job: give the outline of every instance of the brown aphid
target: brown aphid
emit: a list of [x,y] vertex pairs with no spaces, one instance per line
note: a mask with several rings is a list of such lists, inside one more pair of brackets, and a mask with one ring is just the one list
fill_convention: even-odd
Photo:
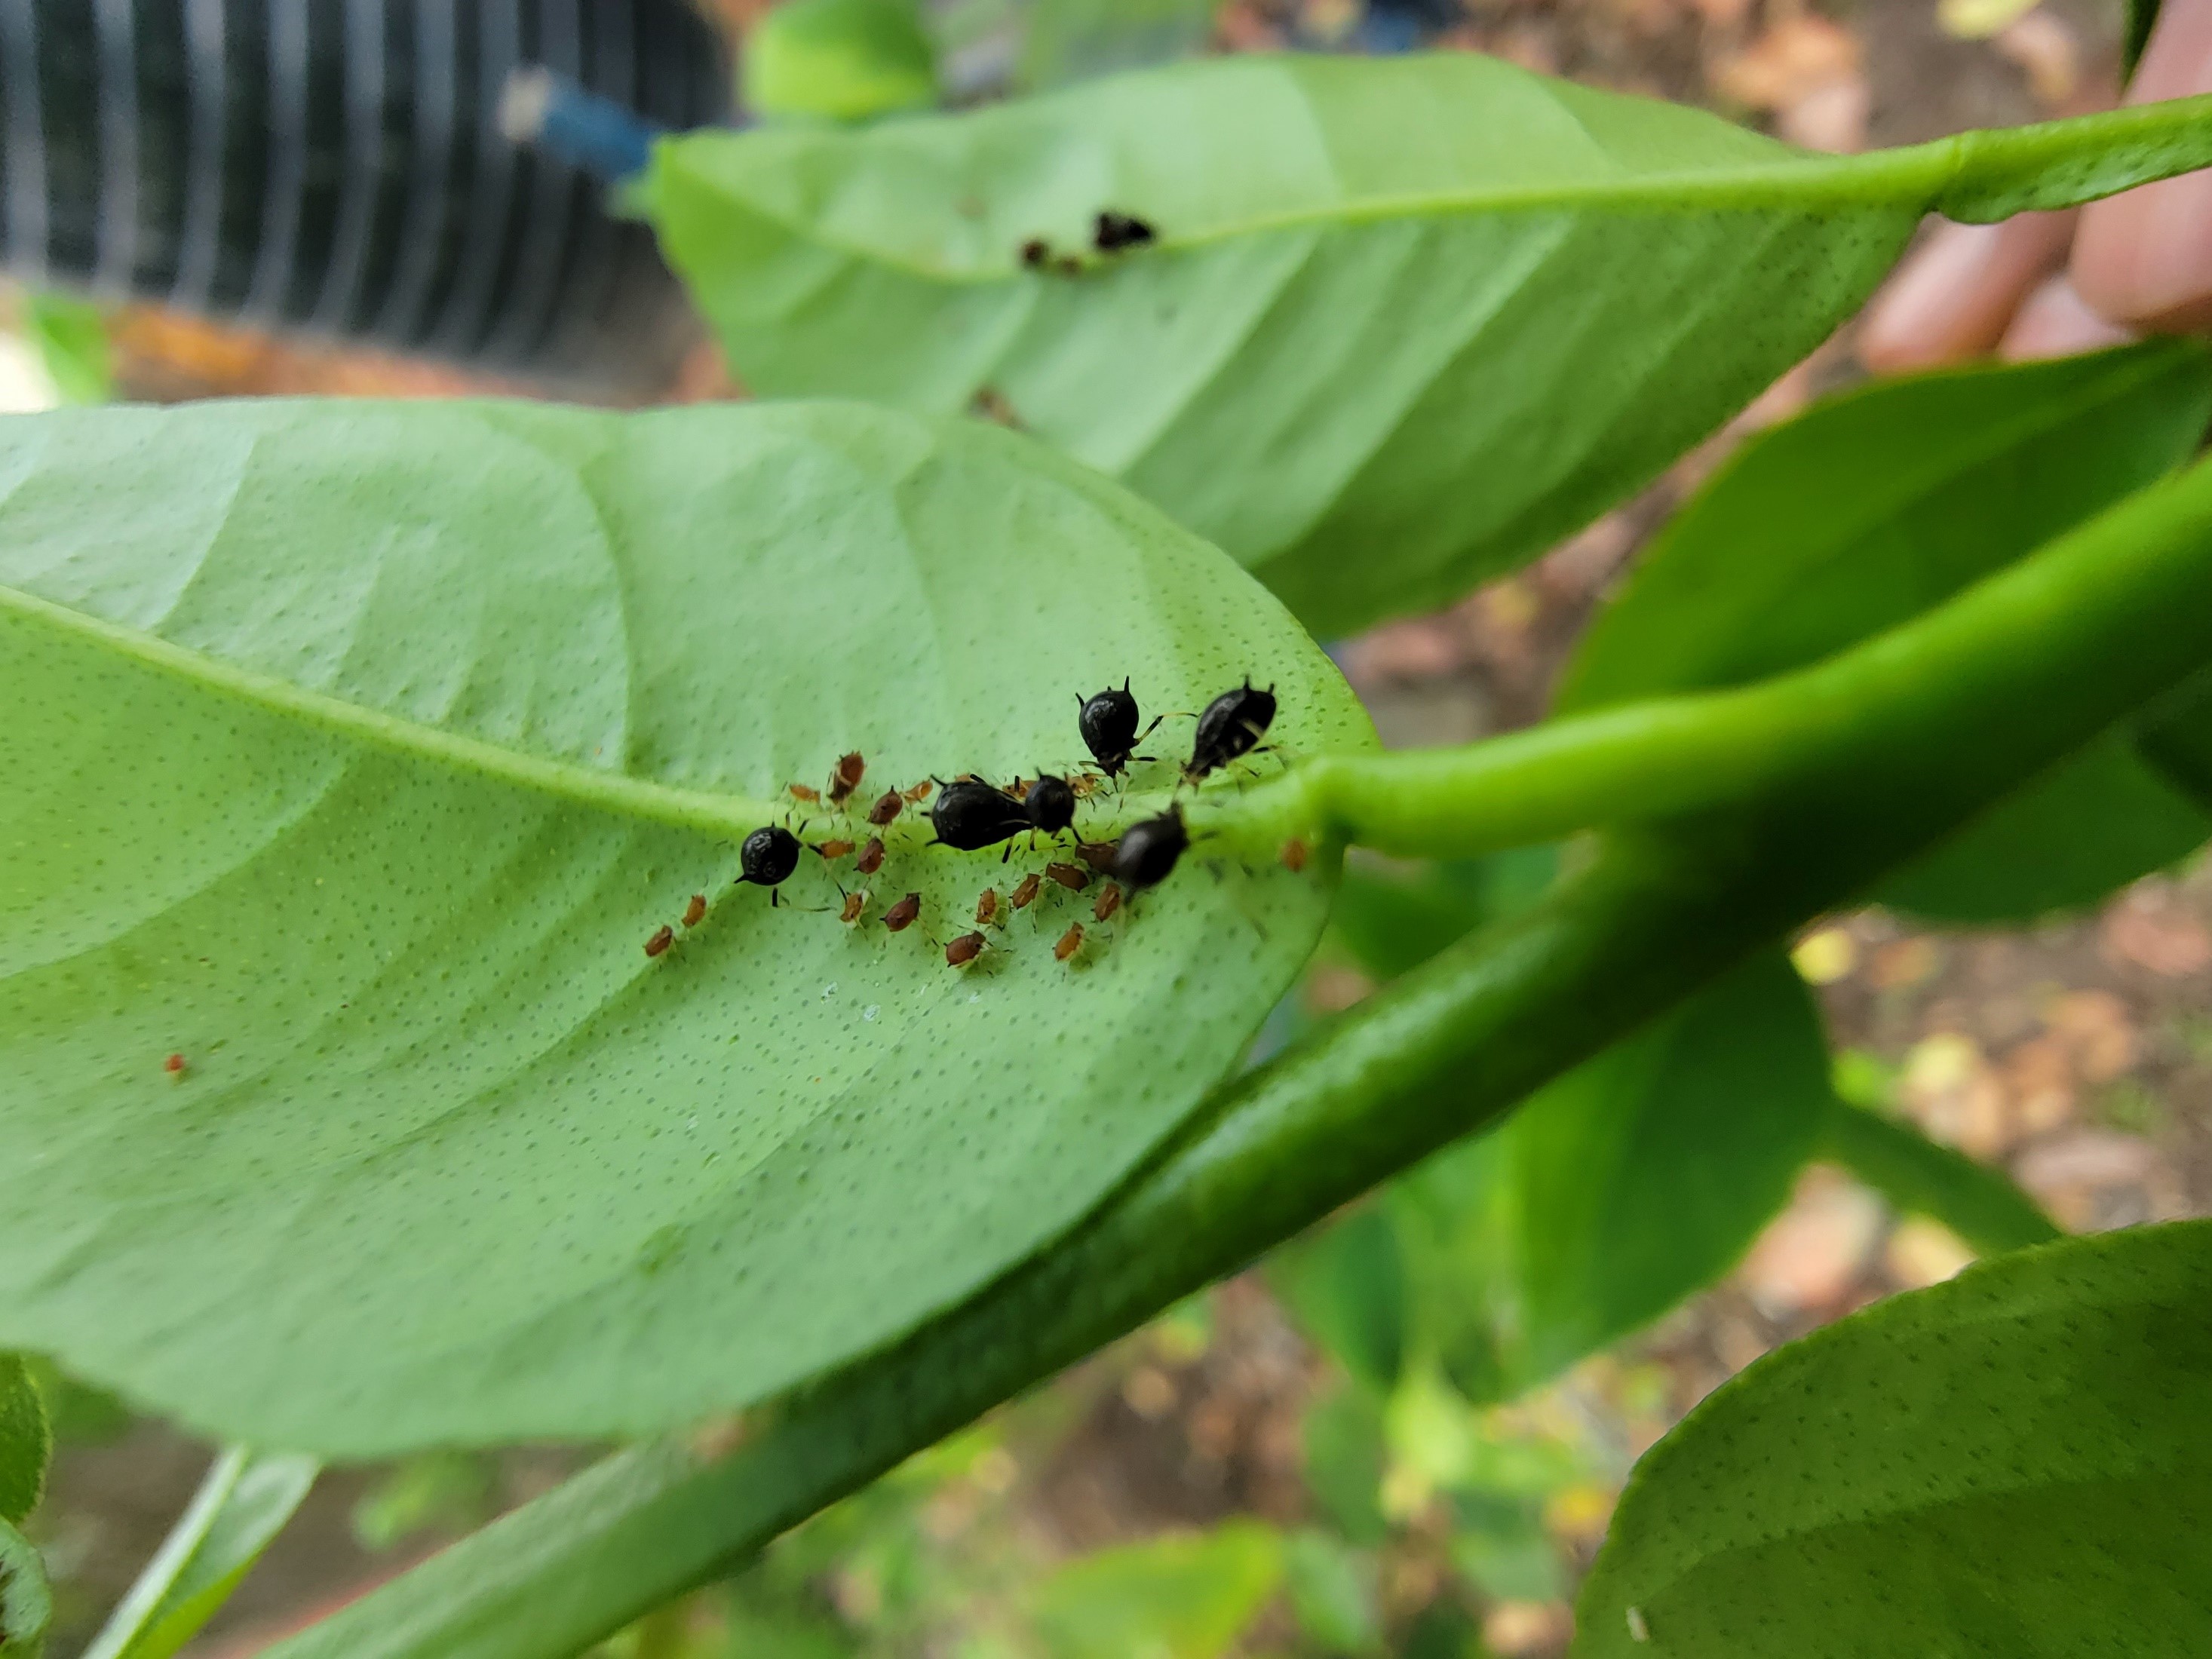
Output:
[[871,837],[862,848],[855,865],[856,871],[863,876],[872,875],[880,868],[884,858],[884,844],[879,837]]
[[845,895],[841,913],[841,921],[848,925],[854,923],[860,920],[867,896],[865,892],[854,891]]
[[836,860],[848,855],[854,851],[854,842],[848,839],[830,839],[817,845],[814,849],[826,860]]
[[650,958],[659,957],[670,949],[674,937],[673,929],[668,926],[662,926],[653,933],[643,945],[645,954]]
[[695,894],[690,896],[682,917],[682,925],[687,928],[696,927],[705,917],[708,907],[704,894]]
[[979,896],[974,919],[979,926],[993,925],[1000,918],[1000,900],[995,889],[987,887]]
[[1050,258],[1049,244],[1042,238],[1030,238],[1022,243],[1018,251],[1018,258],[1023,266],[1034,270],[1044,266]]
[[1116,852],[1115,843],[1110,842],[1087,843],[1079,842],[1075,848],[1076,855],[1094,870],[1103,873],[1111,869]]
[[1089,872],[1073,865],[1055,862],[1048,865],[1044,873],[1056,883],[1071,890],[1080,891],[1089,885],[1092,877]]
[[934,787],[933,781],[926,779],[902,792],[902,798],[908,804],[915,804],[926,799],[932,793]]
[[1084,942],[1084,929],[1079,922],[1072,925],[1054,945],[1054,953],[1057,960],[1066,963],[1080,950]]
[[961,967],[974,960],[986,947],[988,941],[981,932],[971,932],[950,941],[944,948],[948,966]]
[[1040,885],[1040,877],[1032,873],[1024,877],[1013,890],[1010,898],[1011,907],[1015,909],[1024,908],[1036,898]]
[[182,1076],[186,1068],[186,1062],[181,1053],[172,1053],[163,1062],[164,1072],[173,1077]]
[[1094,919],[1101,923],[1108,921],[1118,911],[1122,901],[1122,890],[1117,884],[1108,882],[1094,902]]
[[1285,868],[1295,873],[1303,872],[1306,866],[1308,854],[1306,844],[1302,839],[1293,838],[1285,842],[1280,850],[1280,861]]
[[921,907],[921,895],[916,892],[909,892],[886,910],[882,918],[883,924],[890,932],[899,932],[912,925],[918,917]]
[[1070,776],[1067,781],[1072,789],[1079,799],[1086,799],[1097,792],[1103,785],[1103,781],[1097,774],[1081,772]]
[[903,797],[896,789],[886,792],[870,809],[867,817],[869,823],[878,826],[887,825],[898,816],[904,804]]
[[794,783],[787,786],[787,792],[796,800],[809,804],[819,803],[821,797],[820,792],[810,787]]
[[850,752],[839,758],[830,781],[829,799],[832,805],[842,805],[858,787],[865,773],[865,761],[859,752]]

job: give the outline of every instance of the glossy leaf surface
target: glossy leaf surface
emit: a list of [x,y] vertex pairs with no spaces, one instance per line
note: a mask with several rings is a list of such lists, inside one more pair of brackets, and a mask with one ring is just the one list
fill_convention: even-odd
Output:
[[[541,405],[266,403],[28,416],[0,428],[0,1333],[204,1425],[312,1451],[368,1453],[430,1443],[647,1431],[755,1398],[892,1336],[1067,1226],[1230,1067],[1319,933],[1332,874],[1191,860],[1108,926],[1053,883],[963,973],[939,947],[1051,852],[951,854],[903,810],[860,925],[838,920],[854,866],[805,854],[782,896],[734,884],[737,837],[773,817],[841,838],[869,828],[777,793],[855,750],[867,757],[861,795],[969,769],[998,779],[1081,761],[1073,699],[1127,674],[1148,708],[1193,708],[1249,672],[1278,683],[1281,740],[1308,750],[1373,741],[1350,691],[1279,605],[1224,558],[1110,485],[1010,434],[848,406],[721,407],[620,417]],[[921,921],[894,935],[876,919],[910,890]],[[1053,942],[1079,914],[1093,935],[1071,965]],[[1103,796],[1079,809],[1079,829],[1110,826]],[[684,935],[657,959],[641,948],[664,926]],[[679,924],[692,893],[711,901],[696,929]]]
[[[1568,674],[1559,706],[1570,713],[1652,695],[1736,685],[1808,664],[1923,611],[2178,465],[2193,451],[2212,412],[2212,355],[2193,343],[2166,342],[2055,362],[1952,372],[1877,386],[1838,399],[1752,441],[1662,532],[1629,585],[1592,626]],[[1928,915],[1966,921],[2015,919],[2093,902],[2126,881],[2178,860],[2212,834],[2212,820],[2121,733],[2079,753],[1884,884],[1881,896]]]
[[2202,1429],[2212,1397],[2212,1336],[2202,1313],[2212,1294],[2212,1224],[2190,1223],[2066,1241],[1994,1260],[1932,1289],[1895,1297],[1776,1352],[1716,1392],[1638,1465],[1579,1604],[1575,1653],[1583,1659],[1764,1659],[1784,1653],[1821,1659],[1881,1653],[2074,1656],[2199,1653],[2212,1645],[2212,1453]]
[[[1249,565],[1318,632],[1432,606],[1533,553],[1641,484],[1818,343],[1872,289],[1928,210],[1978,218],[2075,200],[2212,161],[2212,118],[2194,103],[1839,160],[1799,152],[1700,112],[1551,81],[1468,52],[1377,60],[1322,57],[1226,58],[1165,68],[959,116],[887,123],[863,132],[698,134],[661,145],[643,192],[648,210],[744,382],[762,394],[836,392],[945,412],[977,406],[1119,477]],[[1142,216],[1158,241],[1115,256],[1089,252],[1095,216],[1107,210]]]

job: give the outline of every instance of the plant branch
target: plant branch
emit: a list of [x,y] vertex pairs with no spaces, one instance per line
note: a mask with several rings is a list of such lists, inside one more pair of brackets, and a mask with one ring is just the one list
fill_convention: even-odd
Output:
[[[1848,899],[1886,871],[2179,682],[2212,656],[2212,471],[2203,468],[2126,503],[1925,618],[1787,680],[1719,698],[1732,739],[1765,736],[1755,763],[1726,775],[1729,809],[1610,833],[1538,907],[1455,945],[1273,1061],[1219,1089],[1193,1121],[1070,1236],[895,1346],[782,1401],[736,1452],[705,1459],[674,1440],[609,1460],[270,1653],[270,1659],[562,1659],[660,1602],[743,1561],[780,1532],[1206,1282],[1234,1270],[1428,1152],[1494,1122],[1530,1092],[1798,923]],[[1300,769],[1270,799],[1311,801],[1320,822],[1377,843],[1437,834],[1489,842],[1650,814],[1652,799],[1608,795],[1625,777],[1672,805],[1710,797],[1668,793],[1668,769],[1635,759],[1616,726],[1588,740],[1355,763],[1389,799],[1367,802]],[[1680,766],[1721,727],[1652,725]]]
[[[2109,722],[2103,699],[2082,696],[2079,677],[2123,677],[2130,708],[2172,683],[2164,658],[2130,661],[2171,623],[2160,614],[2196,580],[2197,544],[2212,532],[2212,465],[2200,465],[2136,496],[1917,618],[1808,667],[1736,690],[1652,699],[1601,710],[1462,748],[1311,757],[1237,797],[1223,792],[1193,804],[1193,825],[1260,858],[1291,836],[1349,842],[1408,856],[1474,856],[1610,825],[1646,823],[1746,805],[1833,774],[1881,769],[1884,755],[1915,742],[1930,705],[1950,705],[2004,749],[2008,723],[2066,732],[2066,752]],[[2011,758],[1969,751],[1982,772],[2021,775]]]

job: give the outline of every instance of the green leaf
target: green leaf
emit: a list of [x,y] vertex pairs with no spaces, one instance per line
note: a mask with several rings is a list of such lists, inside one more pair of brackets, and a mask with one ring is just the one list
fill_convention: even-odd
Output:
[[[1317,632],[1432,606],[1529,556],[1639,486],[1825,337],[1872,289],[1930,208],[1979,218],[2080,199],[2212,161],[2212,104],[2197,100],[1849,158],[1808,155],[1700,112],[1540,78],[1496,60],[1457,52],[1392,58],[1238,57],[1176,65],[962,115],[898,122],[865,131],[696,134],[659,145],[642,199],[741,377],[763,395],[835,392],[940,411],[980,404],[1116,476],[1253,568]],[[1087,254],[1094,215],[1107,209],[1141,215],[1159,243],[1113,258]],[[1039,237],[1083,269],[1026,268],[1021,250]]]
[[1308,1408],[1303,1425],[1305,1485],[1322,1515],[1351,1544],[1364,1546],[1378,1545],[1389,1534],[1389,1525],[1380,1509],[1380,1489],[1385,1472],[1384,1424],[1382,1399],[1375,1390],[1355,1382],[1337,1388]]
[[0,1652],[9,1659],[39,1659],[44,1632],[51,1621],[53,1603],[44,1564],[36,1548],[9,1522],[0,1518]]
[[1381,861],[1362,858],[1346,866],[1331,921],[1332,931],[1368,971],[1387,980],[1409,971],[1472,930],[1524,907],[1541,894],[1558,870],[1557,849],[1546,846],[1512,849],[1485,859],[1439,861],[1401,872],[1381,867]]
[[1158,1659],[1214,1659],[1226,1651],[1276,1591],[1282,1580],[1284,1552],[1279,1534],[1255,1521],[1232,1521],[1203,1534],[1170,1535],[1103,1551],[1065,1565],[1037,1584],[1030,1596],[1029,1614],[1056,1659],[1122,1659],[1142,1654]]
[[747,36],[742,62],[744,100],[750,110],[764,117],[855,120],[934,104],[939,93],[933,49],[913,0],[782,0],[757,21]]
[[26,332],[40,351],[44,367],[64,403],[94,405],[108,401],[113,394],[111,344],[105,317],[96,306],[65,295],[45,291],[31,295],[25,304]]
[[[776,793],[860,750],[875,789],[971,769],[995,778],[1080,761],[1073,697],[1129,674],[1148,708],[1191,708],[1249,673],[1279,686],[1278,739],[1304,750],[1371,744],[1364,714],[1326,659],[1234,564],[1109,484],[1009,433],[849,406],[720,407],[623,416],[532,405],[269,402],[27,416],[0,427],[0,1333],[201,1425],[324,1453],[381,1454],[433,1443],[644,1431],[743,1404],[874,1346],[987,1281],[1084,1213],[1230,1069],[1318,937],[1332,872],[1243,868],[1201,853],[1108,926],[1054,884],[963,973],[936,945],[1051,854],[926,850],[920,811],[902,816],[865,925],[840,924],[836,866],[805,858],[781,905],[733,881],[736,838],[771,818],[855,833]],[[1091,834],[1139,811],[1165,767],[1080,811]],[[708,917],[656,961],[640,948],[700,892]],[[894,936],[872,919],[905,890],[922,895],[921,924]],[[1054,939],[1079,915],[1094,935],[1073,965],[1054,961]]]
[[1374,1651],[1380,1646],[1382,1634],[1372,1562],[1363,1559],[1328,1534],[1309,1528],[1293,1534],[1285,1541],[1285,1569],[1288,1599],[1302,1634],[1322,1653],[1353,1654]]
[[1931,1289],[1893,1297],[1776,1352],[1711,1395],[1638,1465],[1580,1600],[1575,1652],[1582,1659],[1768,1659],[1776,1654],[2184,1655],[2212,1648],[2212,1446],[2203,1429],[2212,1399],[2212,1224],[2197,1222],[2075,1239],[1999,1258]]
[[1380,1205],[1368,1204],[1337,1221],[1318,1236],[1287,1243],[1269,1260],[1269,1279],[1309,1337],[1333,1354],[1352,1376],[1365,1387],[1386,1393],[1395,1383],[1406,1355],[1408,1288],[1398,1221]]
[[1967,923],[2024,921],[2049,913],[2088,907],[2142,876],[2179,862],[2212,836],[2212,817],[2142,756],[2127,732],[2117,732],[2091,744],[1884,881],[1877,893],[1886,902],[1936,920]]
[[1929,1139],[1906,1123],[1867,1108],[1838,1100],[1827,1126],[1824,1150],[1900,1209],[1936,1218],[1978,1253],[1995,1254],[2051,1241],[2060,1236],[2058,1228],[2007,1175]]
[[[1413,1172],[1401,1187],[1414,1274],[1436,1288],[1423,1304],[1436,1313],[1438,1348],[1462,1387],[1479,1398],[1519,1392],[1655,1318],[1727,1270],[1783,1202],[1826,1122],[1830,1098],[1825,1046],[1818,1016],[1801,981],[1779,956],[1765,956],[1735,970],[1653,1026],[1620,1042],[1534,1096],[1500,1131],[1497,1163],[1450,1151]],[[1480,1274],[1490,1295],[1442,1294],[1455,1279],[1466,1285]]]
[[1521,1392],[1661,1314],[1727,1269],[1780,1204],[1826,1125],[1831,1101],[1823,1035],[1808,994],[1784,959],[1768,955],[1735,972],[1676,1011],[1538,1092],[1497,1131],[1438,1153],[1395,1183],[1376,1212],[1364,1212],[1280,1253],[1274,1275],[1305,1328],[1374,1386],[1390,1385],[1381,1358],[1402,1349],[1434,1352],[1470,1397],[1495,1400]]
[[[2179,465],[2194,449],[2212,410],[2212,355],[2194,343],[2163,342],[2057,362],[1959,370],[1875,386],[1835,400],[1750,441],[1658,537],[1635,578],[1592,626],[1567,674],[1559,708],[1571,713],[1654,695],[1737,685],[1816,660],[1929,609]],[[2119,733],[2080,752],[1885,883],[1881,896],[1926,915],[1969,922],[2024,918],[2094,902],[2127,881],[2180,859],[2212,833],[2212,822]]]
[[0,1352],[0,1522],[20,1524],[38,1505],[52,1443],[43,1400],[22,1358]]
[[182,1648],[222,1606],[308,1493],[319,1470],[314,1460],[295,1455],[256,1454],[234,1446],[220,1454],[184,1515],[83,1656],[83,1659],[165,1659]]

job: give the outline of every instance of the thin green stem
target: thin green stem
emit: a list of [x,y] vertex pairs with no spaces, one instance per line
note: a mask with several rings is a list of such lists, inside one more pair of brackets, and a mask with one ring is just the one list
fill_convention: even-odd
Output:
[[[1311,758],[1240,796],[1218,791],[1192,805],[1193,824],[1257,857],[1293,836],[1345,841],[1406,855],[1467,856],[1561,838],[1589,828],[1656,822],[1745,805],[1838,769],[1873,766],[1920,726],[1931,697],[1972,708],[2000,751],[2023,747],[2008,730],[2028,709],[2081,741],[2108,720],[2102,699],[2077,696],[2078,677],[2118,678],[2134,703],[2169,682],[2166,659],[2138,649],[2158,637],[2176,585],[2191,578],[2197,538],[2212,532],[2212,465],[2201,465],[2146,491],[1918,618],[1813,666],[1741,689],[1626,704],[1464,748]],[[1978,751],[1972,763],[1983,770],[2009,769],[2002,752]]]
[[[275,1659],[562,1659],[660,1602],[734,1565],[778,1534],[957,1426],[1280,1241],[1436,1147],[1494,1121],[1528,1092],[1802,921],[1833,905],[2212,659],[2212,473],[2201,469],[2177,484],[2131,499],[2093,526],[1959,598],[1935,617],[1743,698],[1777,694],[1774,731],[1790,733],[1731,811],[1603,835],[1589,862],[1533,910],[1455,946],[1282,1056],[1219,1090],[1188,1127],[1069,1237],[901,1342],[786,1400],[735,1453],[708,1460],[672,1440],[624,1452],[270,1653]],[[1332,807],[1374,835],[1417,812],[1443,827],[1468,781],[1444,769],[1432,801]],[[1523,763],[1564,768],[1582,792],[1626,757],[1593,744]]]

